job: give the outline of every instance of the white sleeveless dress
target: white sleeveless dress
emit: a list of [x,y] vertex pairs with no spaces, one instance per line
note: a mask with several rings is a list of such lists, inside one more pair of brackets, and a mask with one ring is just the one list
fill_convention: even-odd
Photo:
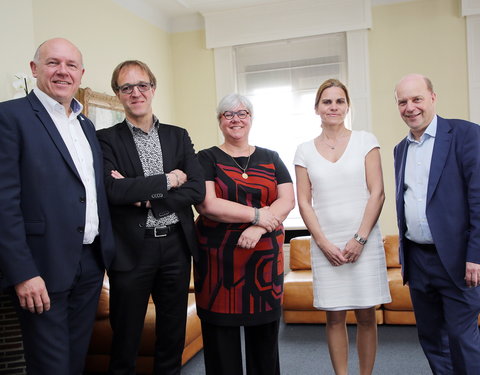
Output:
[[[298,146],[293,163],[306,168],[312,185],[313,207],[322,230],[328,239],[342,250],[359,228],[369,196],[365,172],[365,158],[368,152],[379,145],[374,135],[364,131],[353,131],[344,153],[338,161],[333,163],[324,158],[317,150],[313,139]],[[371,233],[357,262],[335,267],[331,265],[312,238],[311,245],[311,254],[314,296],[314,307],[318,309],[336,311],[371,307],[379,304],[391,302],[386,270],[386,263],[381,233],[377,222]]]

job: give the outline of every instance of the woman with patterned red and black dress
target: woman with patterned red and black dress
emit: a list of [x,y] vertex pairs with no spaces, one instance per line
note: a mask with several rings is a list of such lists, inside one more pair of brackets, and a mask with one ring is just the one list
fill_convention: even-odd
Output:
[[195,265],[195,283],[197,310],[202,322],[206,375],[242,375],[242,362],[240,328],[244,327],[247,374],[280,375],[278,348],[278,333],[283,293],[283,251],[284,231],[282,223],[294,206],[295,202],[292,181],[287,169],[276,152],[263,148],[249,145],[248,138],[252,123],[253,109],[250,100],[238,94],[229,94],[221,100],[217,109],[219,125],[225,140],[223,144],[199,152],[199,159],[204,169],[207,193],[204,202],[196,207],[200,215],[196,222],[198,240],[201,254]]

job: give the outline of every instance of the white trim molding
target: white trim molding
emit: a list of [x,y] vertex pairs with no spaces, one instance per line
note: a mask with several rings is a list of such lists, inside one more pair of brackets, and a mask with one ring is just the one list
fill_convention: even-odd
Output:
[[470,121],[480,124],[480,105],[479,107],[480,99],[480,15],[470,16],[466,16],[467,36],[467,52],[468,70],[469,92],[469,113]]
[[237,9],[202,13],[205,19],[206,39],[207,48],[217,48],[244,44],[287,39],[370,28],[372,23],[371,16],[371,0],[287,0],[280,3],[258,5],[254,7],[248,7]]
[[356,31],[349,31],[346,33],[347,39],[347,56],[348,62],[347,66],[348,72],[348,76],[347,85],[349,90],[349,94],[352,102],[352,130],[361,130],[372,131],[372,123],[371,109],[369,64],[368,53],[368,34],[367,30],[358,30]]
[[462,0],[462,15],[466,17],[467,49],[468,72],[469,92],[469,117],[470,121],[480,124],[480,106],[477,104],[480,103],[480,0]]
[[480,13],[480,0],[462,0],[461,2],[462,12],[462,16],[479,15]]

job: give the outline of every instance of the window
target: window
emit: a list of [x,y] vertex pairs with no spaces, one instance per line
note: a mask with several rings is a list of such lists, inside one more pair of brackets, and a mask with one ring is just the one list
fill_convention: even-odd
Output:
[[[293,160],[296,148],[301,143],[317,136],[320,132],[320,119],[314,112],[314,104],[316,92],[321,83],[328,78],[336,78],[346,83],[347,62],[346,41],[345,33],[338,33],[313,37],[238,46],[233,49],[236,72],[236,84],[238,92],[246,96],[252,101],[254,109],[253,125],[250,135],[250,143],[277,151],[288,168],[293,180],[295,179]],[[290,214],[284,224],[286,228],[305,228],[297,207]]]

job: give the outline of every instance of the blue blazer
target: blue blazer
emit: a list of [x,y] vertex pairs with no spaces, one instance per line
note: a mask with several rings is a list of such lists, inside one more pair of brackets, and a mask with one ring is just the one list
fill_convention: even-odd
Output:
[[[426,214],[431,233],[441,261],[453,283],[462,289],[467,289],[464,278],[466,262],[480,263],[480,127],[476,124],[462,120],[445,119],[438,116],[437,131],[433,151],[427,193]],[[405,238],[406,226],[404,210],[404,183],[405,167],[408,145],[406,137],[394,148],[396,189],[396,203],[400,244],[400,261],[402,265],[404,277],[404,283],[408,281],[408,269],[405,264]]]
[[[72,283],[79,263],[82,250],[86,210],[85,189],[71,157],[51,117],[32,91],[27,97],[0,103],[0,262],[1,282],[3,286],[13,285],[39,275],[45,280],[48,292],[65,291]],[[103,178],[103,160],[100,146],[97,140],[93,123],[84,116],[79,114],[78,119],[89,142],[93,156],[97,194],[100,240],[100,249],[104,265],[108,267],[114,255],[113,236]]]

